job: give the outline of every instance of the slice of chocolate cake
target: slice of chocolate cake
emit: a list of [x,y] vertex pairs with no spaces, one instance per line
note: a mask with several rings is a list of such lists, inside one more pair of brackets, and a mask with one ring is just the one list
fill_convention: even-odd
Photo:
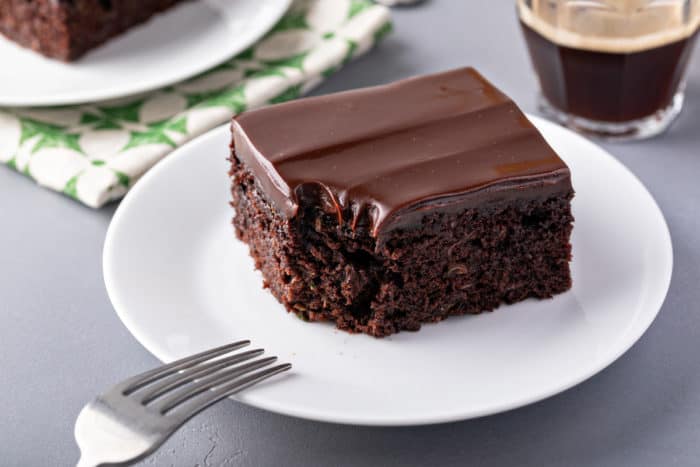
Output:
[[344,330],[384,336],[403,330],[419,330],[421,323],[439,321],[451,315],[478,313],[531,297],[546,298],[571,288],[570,270],[572,217],[570,203],[573,196],[569,170],[517,106],[471,67],[376,87],[300,100],[245,113],[233,119],[231,170],[235,230],[248,247],[271,292],[287,309],[308,320],[329,320]]
[[156,13],[167,9],[182,0],[0,0],[0,33],[21,45],[49,57],[67,61],[75,60],[89,50],[120,34],[130,28],[147,20]]

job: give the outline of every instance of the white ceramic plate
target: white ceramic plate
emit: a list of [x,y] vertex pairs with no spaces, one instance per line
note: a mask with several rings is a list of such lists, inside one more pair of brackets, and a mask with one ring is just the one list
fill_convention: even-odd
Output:
[[261,278],[248,255],[246,246],[234,238],[230,218],[227,153],[229,134],[224,126],[182,147],[152,169],[123,200],[108,231],[104,252],[104,274],[109,296],[119,316],[138,341],[164,362],[244,337],[294,365],[292,374],[239,395],[239,401],[272,411],[315,420],[368,425],[410,425],[454,421],[503,411],[540,400],[580,383],[613,362],[636,342],[657,315],[668,289],[672,267],[672,249],[666,222],[652,197],[634,175],[602,149],[571,132],[539,118],[530,117],[571,168],[575,188],[573,290],[548,301],[531,300],[477,316],[452,317],[442,323],[425,325],[419,333],[405,332],[383,339],[347,334],[328,324],[307,323],[286,312],[261,285]]
[[290,5],[291,0],[199,0],[183,3],[95,49],[74,63],[67,64],[45,58],[39,54],[20,47],[0,35],[0,62],[7,66],[0,66],[0,106],[41,106],[83,103],[126,96],[166,86],[195,75],[219,64],[247,48],[273,27]]

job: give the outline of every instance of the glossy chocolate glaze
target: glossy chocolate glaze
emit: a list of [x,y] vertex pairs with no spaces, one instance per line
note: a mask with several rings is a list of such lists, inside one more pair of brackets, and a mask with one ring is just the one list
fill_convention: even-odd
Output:
[[454,210],[506,199],[547,197],[572,191],[569,170],[513,102],[471,67],[409,79],[386,85],[294,101],[244,113],[234,118],[232,126],[234,155],[253,171],[264,192],[281,213],[290,218],[296,215],[300,199],[316,196],[327,210],[334,211],[341,222],[348,222],[352,227],[365,222],[375,237],[386,231],[418,225],[425,214],[439,210]]

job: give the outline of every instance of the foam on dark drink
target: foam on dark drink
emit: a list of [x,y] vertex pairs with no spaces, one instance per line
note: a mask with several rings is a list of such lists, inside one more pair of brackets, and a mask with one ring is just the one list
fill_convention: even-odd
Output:
[[647,0],[619,0],[597,8],[587,4],[585,11],[580,2],[553,2],[537,0],[519,0],[518,6],[521,24],[534,67],[539,79],[545,104],[567,115],[595,122],[608,122],[615,124],[656,118],[660,120],[677,105],[690,55],[696,39],[700,14],[698,3],[686,2],[651,2]]

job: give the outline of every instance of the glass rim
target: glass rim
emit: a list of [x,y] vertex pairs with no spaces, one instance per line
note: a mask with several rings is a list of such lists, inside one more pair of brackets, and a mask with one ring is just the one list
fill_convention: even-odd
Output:
[[[655,0],[643,0],[650,7],[646,10],[636,9],[629,13],[613,9],[623,4],[621,0],[532,0],[516,0],[516,6],[519,18],[527,26],[552,42],[564,46],[578,49],[616,53],[631,53],[646,50],[686,39],[696,33],[700,27],[700,0],[683,0],[655,2]],[[667,15],[660,14],[659,8],[665,8]],[[639,1],[629,0],[630,4],[639,5]],[[581,14],[586,8],[591,15]]]

